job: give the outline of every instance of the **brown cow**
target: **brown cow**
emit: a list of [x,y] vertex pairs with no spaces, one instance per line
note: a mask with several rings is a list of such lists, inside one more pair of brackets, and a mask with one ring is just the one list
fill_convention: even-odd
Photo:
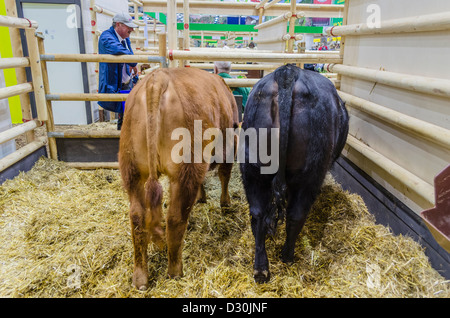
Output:
[[[202,133],[209,128],[219,128],[224,137],[226,128],[236,128],[238,123],[238,114],[235,100],[230,90],[219,76],[197,69],[182,68],[178,69],[160,69],[146,76],[131,92],[126,102],[124,118],[120,141],[119,164],[124,186],[128,193],[130,202],[130,218],[134,248],[134,264],[133,285],[139,289],[148,289],[147,246],[151,240],[161,248],[164,234],[161,225],[161,200],[163,191],[158,179],[161,174],[168,175],[170,184],[170,203],[166,218],[166,236],[168,252],[168,273],[170,277],[179,277],[183,275],[182,264],[182,242],[185,233],[189,215],[207,171],[215,164],[210,164],[208,158],[202,158],[199,163],[174,162],[171,155],[173,147],[181,141],[172,139],[172,132],[179,127],[188,131],[194,136],[194,120],[201,120]],[[221,206],[229,205],[228,184],[233,163],[224,162],[219,165],[219,176],[222,186]],[[208,142],[201,140],[202,152]],[[189,145],[194,145],[194,137],[188,141]],[[225,159],[227,147],[223,147]]]

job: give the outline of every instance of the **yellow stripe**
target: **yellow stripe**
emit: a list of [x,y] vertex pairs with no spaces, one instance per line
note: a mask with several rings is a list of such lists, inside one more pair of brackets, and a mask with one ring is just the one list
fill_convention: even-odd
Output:
[[[5,27],[0,27],[0,53],[2,58],[13,57],[10,36],[9,32],[9,28]],[[22,114],[20,100],[19,96],[9,97],[8,100],[11,115],[12,123],[22,123]],[[6,87],[10,86],[17,85],[17,82],[15,69],[3,69]],[[6,15],[5,1],[0,1],[0,15]]]

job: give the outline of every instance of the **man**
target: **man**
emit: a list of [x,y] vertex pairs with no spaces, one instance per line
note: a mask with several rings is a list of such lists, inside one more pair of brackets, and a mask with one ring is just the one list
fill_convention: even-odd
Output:
[[[230,74],[229,74],[231,70],[231,62],[223,61],[217,61],[215,62],[214,63],[214,73],[222,77],[223,78],[232,78]],[[243,99],[242,104],[243,109],[244,109],[250,92],[250,88],[246,87],[235,87],[231,88],[233,94],[236,95],[242,95]]]
[[253,41],[251,42],[250,42],[247,48],[249,49],[256,50],[257,49]]
[[[111,27],[103,32],[99,38],[98,49],[99,54],[126,55],[133,55],[131,44],[129,37],[134,28],[139,27],[133,21],[130,15],[126,13],[118,13],[113,18],[113,23]],[[136,67],[137,63],[99,63],[99,93],[118,93],[122,90],[131,90],[133,84],[132,77],[133,73],[138,74]],[[122,102],[103,102],[97,103],[104,109],[118,113],[118,123],[117,130],[121,129],[123,118]]]

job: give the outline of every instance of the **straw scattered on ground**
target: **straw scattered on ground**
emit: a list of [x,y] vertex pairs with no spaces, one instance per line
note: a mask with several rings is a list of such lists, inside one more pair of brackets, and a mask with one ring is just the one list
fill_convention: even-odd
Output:
[[[238,165],[234,167],[230,190],[233,205],[223,212],[220,207],[220,184],[214,172],[209,172],[206,184],[208,203],[196,205],[191,216],[183,251],[185,277],[175,280],[167,278],[167,257],[165,251],[158,251],[151,247],[148,254],[151,286],[145,293],[132,288],[133,252],[128,215],[128,198],[121,185],[120,173],[116,170],[81,171],[68,167],[63,163],[41,158],[30,172],[24,173],[0,186],[0,297],[450,297],[449,281],[445,281],[430,265],[421,246],[408,237],[392,235],[386,227],[375,224],[362,199],[357,195],[346,192],[329,176],[297,241],[296,261],[291,267],[279,261],[279,253],[285,237],[283,225],[279,227],[277,235],[268,239],[267,245],[272,278],[268,284],[257,285],[252,278],[254,247],[247,201],[240,180]],[[166,190],[164,196],[164,212],[169,204]],[[167,190],[167,180],[162,179],[163,186]]]

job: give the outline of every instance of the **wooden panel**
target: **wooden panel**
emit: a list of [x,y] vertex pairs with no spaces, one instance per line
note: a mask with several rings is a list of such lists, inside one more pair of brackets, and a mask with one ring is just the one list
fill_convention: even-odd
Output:
[[56,138],[56,142],[58,151],[58,159],[67,162],[118,162],[119,138],[95,138],[91,139],[81,138]]

